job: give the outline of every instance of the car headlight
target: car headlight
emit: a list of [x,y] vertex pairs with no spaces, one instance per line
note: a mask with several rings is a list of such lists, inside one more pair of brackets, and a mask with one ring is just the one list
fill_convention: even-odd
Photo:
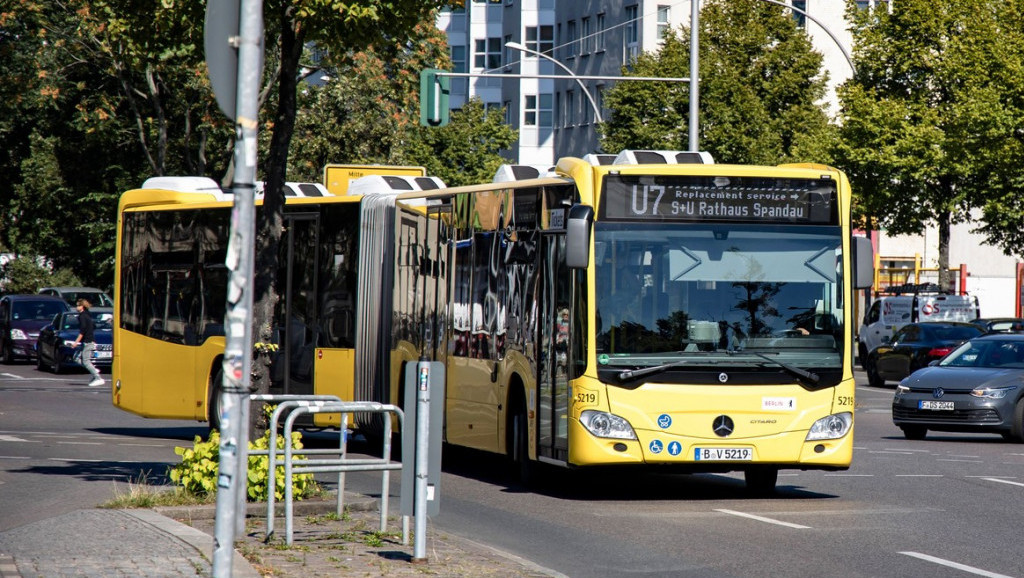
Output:
[[895,397],[898,398],[903,395],[907,394],[912,390],[908,387],[901,384],[897,386],[895,392]]
[[15,328],[11,328],[11,339],[18,340],[24,340],[28,338],[26,334],[23,330]]
[[848,412],[844,412],[827,416],[816,421],[811,427],[806,437],[806,441],[838,439],[846,435],[852,426],[852,413]]
[[606,438],[625,439],[637,439],[635,432],[627,420],[617,415],[601,411],[591,410],[586,410],[581,413],[580,420],[581,424],[592,434],[598,437]]
[[1008,386],[1004,387],[978,387],[973,389],[970,393],[971,396],[990,399],[1003,399],[1008,393],[1017,389],[1017,386]]

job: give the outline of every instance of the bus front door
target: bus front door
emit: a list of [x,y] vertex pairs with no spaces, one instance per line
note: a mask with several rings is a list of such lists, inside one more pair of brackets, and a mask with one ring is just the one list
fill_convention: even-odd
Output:
[[565,263],[565,238],[563,234],[543,235],[540,280],[541,287],[538,320],[539,346],[539,363],[537,416],[537,455],[561,461],[568,459],[568,334],[568,322],[573,276]]

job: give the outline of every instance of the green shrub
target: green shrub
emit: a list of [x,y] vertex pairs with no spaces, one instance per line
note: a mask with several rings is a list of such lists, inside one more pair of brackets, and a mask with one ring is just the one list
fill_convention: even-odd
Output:
[[[219,432],[212,431],[208,440],[203,440],[197,435],[192,448],[176,447],[174,452],[182,456],[182,463],[170,469],[169,476],[172,482],[182,486],[186,492],[200,497],[216,492],[219,466]],[[265,455],[250,455],[248,457],[248,474],[247,492],[249,501],[258,502],[266,501],[269,458]],[[292,498],[299,500],[313,495],[318,489],[312,474],[293,474]],[[283,500],[285,496],[285,477],[283,465],[279,459],[276,465],[275,496],[276,500]],[[249,449],[267,450],[269,443],[269,430],[260,439],[249,443]],[[292,445],[295,450],[303,449],[300,432],[292,432]],[[284,438],[278,435],[277,442],[278,449],[284,449]],[[295,460],[303,460],[303,456],[296,456]]]

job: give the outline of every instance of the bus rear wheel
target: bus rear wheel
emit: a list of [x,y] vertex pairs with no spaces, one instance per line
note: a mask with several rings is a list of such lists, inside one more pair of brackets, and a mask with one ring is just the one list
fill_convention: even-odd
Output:
[[223,371],[218,365],[218,369],[214,372],[208,389],[210,393],[207,405],[207,419],[210,432],[221,429],[220,416],[222,412],[221,389],[223,378]]

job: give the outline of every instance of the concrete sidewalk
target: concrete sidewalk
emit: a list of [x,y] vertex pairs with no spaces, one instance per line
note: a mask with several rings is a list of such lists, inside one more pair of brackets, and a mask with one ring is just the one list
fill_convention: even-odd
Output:
[[[334,513],[336,506],[334,499],[295,502],[293,546],[284,546],[284,515],[274,518],[280,534],[269,543],[265,542],[266,504],[249,504],[245,535],[236,537],[236,549],[232,564],[232,576],[241,578],[357,575],[361,576],[418,577],[428,574],[439,578],[468,576],[514,578],[557,577],[561,575],[486,545],[439,531],[428,525],[426,564],[412,564],[413,544],[401,545],[401,522],[389,522],[389,532],[381,536],[376,501],[365,496],[346,496],[346,515],[339,521]],[[79,510],[0,533],[0,578],[131,577],[191,577],[212,575],[215,506],[121,510],[103,509]]]

